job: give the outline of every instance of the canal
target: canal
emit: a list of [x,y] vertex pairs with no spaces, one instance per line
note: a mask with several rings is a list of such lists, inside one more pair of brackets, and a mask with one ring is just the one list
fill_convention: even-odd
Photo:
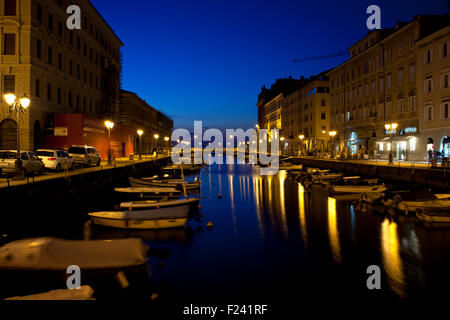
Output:
[[[283,170],[273,176],[260,176],[258,168],[251,165],[214,165],[204,167],[198,176],[202,182],[200,194],[201,216],[191,219],[184,230],[136,231],[123,231],[107,229],[92,225],[87,217],[89,211],[109,209],[120,201],[110,186],[89,197],[55,207],[33,208],[37,216],[29,223],[21,220],[2,225],[0,231],[12,239],[35,236],[52,236],[74,239],[106,239],[136,236],[144,239],[151,248],[150,261],[152,290],[158,294],[156,301],[167,303],[176,302],[184,304],[209,302],[217,304],[250,303],[267,304],[274,309],[292,310],[319,301],[412,304],[423,299],[447,297],[450,277],[450,228],[428,228],[404,217],[390,218],[382,214],[358,212],[350,202],[340,202],[329,196],[326,188],[314,188],[309,193]],[[377,265],[381,270],[381,290],[367,290],[367,267]],[[52,212],[51,218],[45,218],[44,209]],[[214,224],[211,228],[206,227],[207,222]]]

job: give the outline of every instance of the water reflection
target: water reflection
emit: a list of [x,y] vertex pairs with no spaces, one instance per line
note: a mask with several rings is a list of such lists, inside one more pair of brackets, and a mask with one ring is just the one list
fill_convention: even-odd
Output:
[[305,218],[305,191],[303,186],[299,183],[298,184],[298,195],[299,213],[299,217],[301,233],[305,248],[308,246],[307,239],[306,216]]
[[337,216],[336,203],[336,199],[328,197],[328,228],[329,238],[332,254],[333,261],[337,264],[340,264],[342,261],[341,248],[339,240],[339,235],[337,225]]
[[278,176],[279,178],[279,183],[280,193],[279,191],[280,198],[281,216],[282,220],[283,232],[285,238],[288,238],[288,229],[286,216],[285,197],[285,189],[286,171],[282,170],[283,171],[280,171]]
[[391,290],[401,296],[405,296],[404,287],[404,273],[401,260],[400,253],[400,248],[398,235],[397,230],[397,223],[387,218],[383,222],[381,228],[381,245],[383,261],[384,268],[388,276],[388,283],[391,288]]

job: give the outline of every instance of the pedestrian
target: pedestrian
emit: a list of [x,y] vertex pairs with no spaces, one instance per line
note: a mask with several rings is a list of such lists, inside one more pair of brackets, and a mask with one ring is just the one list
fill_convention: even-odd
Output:
[[430,148],[428,151],[429,162],[431,162],[431,161],[433,157],[433,152]]

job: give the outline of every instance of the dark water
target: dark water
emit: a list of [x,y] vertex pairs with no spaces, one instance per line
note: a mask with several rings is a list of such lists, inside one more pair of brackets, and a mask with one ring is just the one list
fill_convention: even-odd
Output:
[[[104,239],[134,236],[142,237],[158,254],[150,257],[152,275],[150,283],[162,302],[193,303],[207,301],[218,304],[247,303],[273,304],[273,308],[292,309],[321,301],[344,303],[349,302],[371,302],[413,304],[424,299],[449,298],[450,280],[450,228],[428,228],[403,217],[389,218],[381,214],[356,212],[350,202],[341,202],[329,197],[326,189],[316,187],[309,193],[297,182],[289,178],[283,170],[276,176],[259,176],[259,169],[249,165],[216,165],[203,168],[200,174],[202,185],[200,197],[202,219],[190,219],[185,230],[137,231],[118,231],[91,225],[85,215],[88,211],[108,208],[119,199],[108,189],[96,200],[78,204],[71,210],[82,210],[82,218],[68,218],[64,208],[60,209],[61,220],[39,226],[22,226],[20,230],[3,230],[17,237],[51,235],[65,238]],[[368,290],[366,284],[367,277],[366,268],[371,265],[380,266],[382,273],[381,290]],[[209,230],[206,225],[210,220],[214,226]]]

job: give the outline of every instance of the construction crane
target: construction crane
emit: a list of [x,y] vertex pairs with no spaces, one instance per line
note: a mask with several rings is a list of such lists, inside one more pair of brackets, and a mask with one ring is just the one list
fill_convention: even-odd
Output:
[[319,56],[313,57],[304,58],[300,59],[294,59],[293,62],[296,63],[304,62],[309,61],[324,59],[341,56],[347,55],[349,53],[346,51],[342,51],[344,52],[339,52],[331,54]]

